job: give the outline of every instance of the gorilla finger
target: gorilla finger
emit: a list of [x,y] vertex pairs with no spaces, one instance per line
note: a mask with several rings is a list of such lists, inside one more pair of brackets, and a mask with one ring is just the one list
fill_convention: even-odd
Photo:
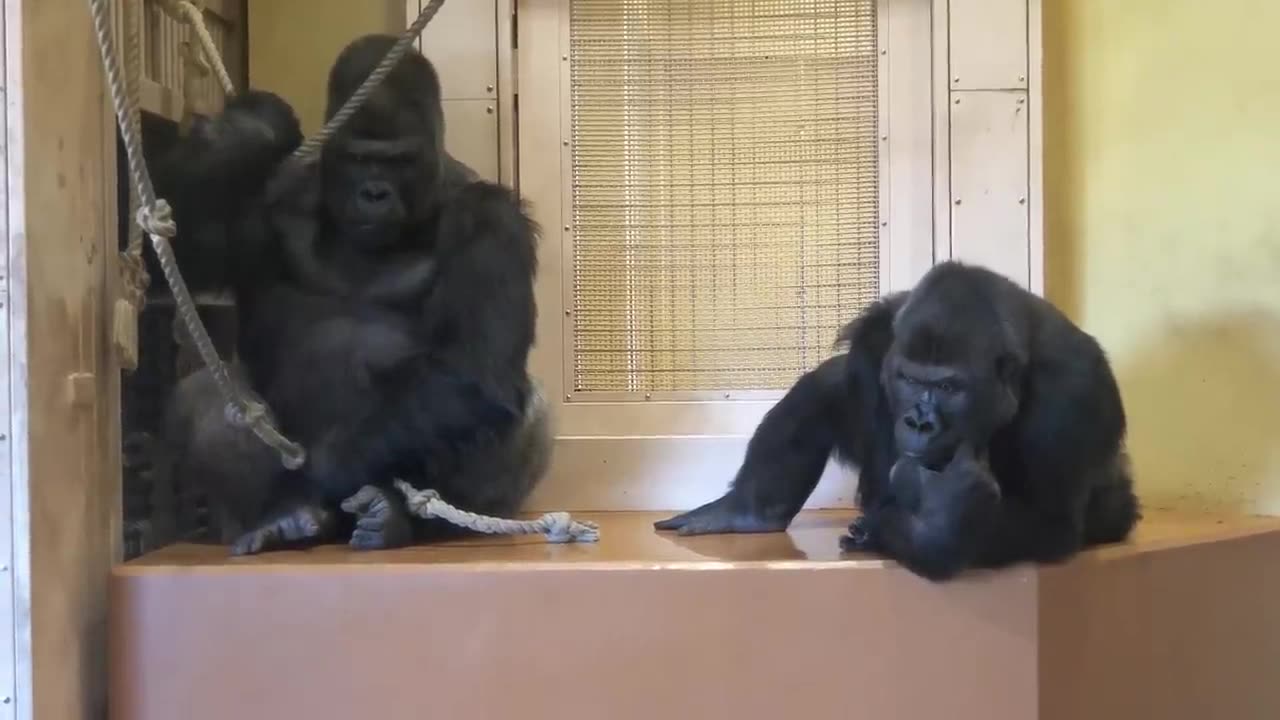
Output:
[[377,531],[358,529],[353,533],[349,543],[350,547],[357,550],[371,550],[384,549],[386,545],[384,533]]
[[365,485],[355,494],[345,500],[341,504],[341,509],[345,512],[352,514],[356,514],[367,512],[374,501],[378,499],[382,498],[382,494],[377,487],[370,485]]
[[356,529],[372,532],[381,532],[386,526],[391,516],[385,513],[377,514],[361,514],[356,521]]
[[268,531],[265,529],[258,529],[244,534],[232,545],[231,552],[232,556],[240,556],[256,554],[262,552],[267,544]]
[[657,521],[653,524],[656,530],[678,530],[689,522],[690,518],[695,511],[690,511],[662,520]]
[[867,545],[865,537],[861,538],[847,534],[840,537],[839,542],[840,549],[845,552],[863,552],[867,551]]

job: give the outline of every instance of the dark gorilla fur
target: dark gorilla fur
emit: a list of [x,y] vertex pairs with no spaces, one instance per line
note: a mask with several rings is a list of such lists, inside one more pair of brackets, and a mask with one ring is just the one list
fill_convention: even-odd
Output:
[[763,420],[748,445],[745,460],[728,492],[704,506],[657,523],[657,529],[693,534],[784,531],[814,489],[830,456],[859,468],[858,503],[863,512],[840,543],[845,550],[881,552],[928,579],[944,580],[970,567],[994,568],[1024,561],[1055,562],[1068,558],[1085,546],[1125,540],[1141,515],[1133,489],[1125,443],[1126,416],[1111,366],[1099,344],[1048,303],[989,270],[948,261],[933,268],[910,293],[890,294],[872,305],[839,334],[850,347],[800,378]]
[[[205,486],[232,529],[233,552],[246,553],[346,537],[356,548],[384,548],[438,535],[447,529],[411,519],[390,481],[398,477],[439,491],[446,500],[472,511],[502,515],[516,511],[545,471],[550,438],[545,405],[525,369],[534,334],[535,226],[512,191],[484,181],[445,152],[439,81],[429,61],[412,51],[324,149],[319,162],[302,166],[288,157],[303,139],[292,107],[270,92],[248,92],[231,100],[219,116],[197,125],[155,171],[158,195],[170,199],[182,235],[173,247],[193,289],[233,288],[238,303],[238,368],[271,407],[282,431],[308,449],[308,462],[298,471],[283,470],[276,455],[248,432],[227,426],[211,375],[203,371],[183,379],[174,395],[166,428],[178,468]],[[395,38],[378,35],[358,39],[342,51],[329,75],[327,117],[332,116],[388,51]]]

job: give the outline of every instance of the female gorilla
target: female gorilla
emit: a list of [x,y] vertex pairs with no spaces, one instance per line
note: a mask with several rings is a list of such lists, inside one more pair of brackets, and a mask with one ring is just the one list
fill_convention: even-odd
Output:
[[[275,456],[246,431],[228,427],[208,373],[197,373],[181,382],[171,406],[169,432],[181,472],[193,474],[240,533],[232,534],[237,555],[348,535],[356,549],[404,546],[428,528],[411,518],[390,483],[396,476],[439,491],[446,500],[475,512],[505,514],[516,511],[545,469],[549,435],[542,401],[525,370],[534,334],[535,227],[512,191],[480,180],[444,151],[440,89],[435,70],[424,57],[411,51],[325,149],[318,164],[300,165],[287,158],[302,138],[291,107],[271,93],[249,92],[230,100],[221,115],[194,128],[156,171],[157,193],[171,202],[182,235],[173,246],[193,288],[232,287],[238,307],[240,361],[251,387],[269,403],[283,432],[306,446],[309,460],[299,471],[284,471]],[[395,42],[391,36],[367,36],[343,49],[329,75],[327,116],[332,116]],[[337,509],[354,514],[354,526]]]
[[989,270],[948,261],[931,269],[911,293],[893,294],[872,305],[840,333],[851,347],[800,378],[757,429],[732,487],[722,498],[656,525],[688,534],[783,531],[813,490],[831,453],[860,469],[858,500],[864,511],[841,542],[843,549],[883,552],[920,575],[941,581],[968,567],[996,567],[1027,560],[1049,562],[1065,559],[1086,545],[1124,540],[1140,517],[1124,445],[1127,419],[1108,359],[1096,342],[1048,303]]

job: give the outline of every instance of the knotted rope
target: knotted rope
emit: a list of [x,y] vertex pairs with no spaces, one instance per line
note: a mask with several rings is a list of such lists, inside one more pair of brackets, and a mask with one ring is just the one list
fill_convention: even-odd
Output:
[[395,485],[405,496],[408,509],[411,514],[424,519],[438,518],[460,527],[487,534],[512,535],[543,534],[550,543],[585,542],[596,542],[599,538],[598,524],[587,521],[574,521],[568,512],[546,513],[536,520],[520,521],[477,514],[456,508],[443,500],[436,490],[419,490],[403,480],[396,480]]

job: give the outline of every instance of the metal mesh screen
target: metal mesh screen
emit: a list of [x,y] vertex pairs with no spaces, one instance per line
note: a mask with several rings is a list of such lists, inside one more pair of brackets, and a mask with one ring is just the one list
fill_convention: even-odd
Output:
[[572,213],[571,322],[574,390],[631,392],[784,388],[830,353],[836,328],[879,294],[877,0],[572,0],[570,30]]

